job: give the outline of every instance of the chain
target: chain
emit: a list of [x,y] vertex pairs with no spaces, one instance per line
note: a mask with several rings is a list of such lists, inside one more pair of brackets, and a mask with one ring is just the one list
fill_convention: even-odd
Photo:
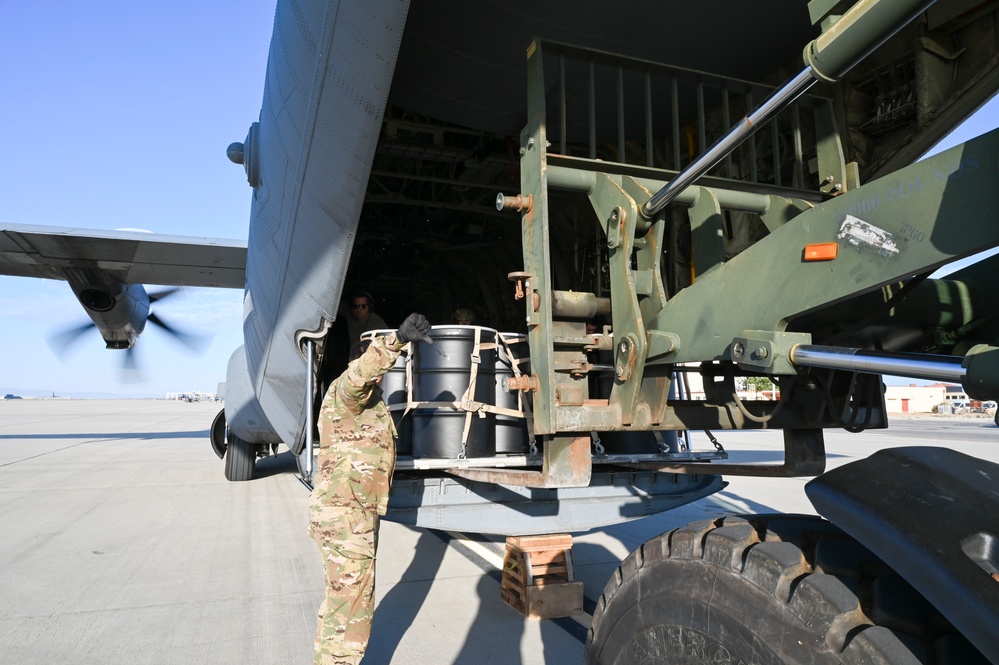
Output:
[[538,454],[537,441],[533,438],[529,443],[529,451],[532,456]]
[[601,441],[597,432],[591,432],[592,443],[594,450],[594,454],[599,455],[605,455],[605,449],[602,445]]
[[466,452],[467,442],[462,440],[461,449],[457,457],[458,460],[462,460],[466,459]]

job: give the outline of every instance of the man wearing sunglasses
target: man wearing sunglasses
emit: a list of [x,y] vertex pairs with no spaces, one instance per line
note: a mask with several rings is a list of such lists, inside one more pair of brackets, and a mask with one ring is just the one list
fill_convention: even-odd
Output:
[[358,342],[362,333],[372,330],[387,329],[388,327],[384,320],[377,314],[372,311],[372,297],[366,292],[361,291],[354,294],[350,300],[350,315],[346,317],[348,331],[349,345],[352,346]]

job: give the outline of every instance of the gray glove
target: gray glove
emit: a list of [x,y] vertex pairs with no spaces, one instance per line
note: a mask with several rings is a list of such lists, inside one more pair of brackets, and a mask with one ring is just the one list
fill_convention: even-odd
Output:
[[423,341],[432,344],[433,340],[425,334],[430,330],[431,325],[423,315],[416,313],[412,313],[401,325],[396,333],[397,339],[403,342],[410,342]]

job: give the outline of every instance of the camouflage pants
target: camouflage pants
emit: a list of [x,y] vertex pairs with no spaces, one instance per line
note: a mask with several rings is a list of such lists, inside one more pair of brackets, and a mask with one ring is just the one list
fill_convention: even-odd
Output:
[[369,638],[374,607],[375,553],[377,541],[378,514],[360,508],[328,507],[313,502],[311,506],[310,532],[320,548],[326,575],[326,597],[319,610],[314,665],[358,665],[363,657]]

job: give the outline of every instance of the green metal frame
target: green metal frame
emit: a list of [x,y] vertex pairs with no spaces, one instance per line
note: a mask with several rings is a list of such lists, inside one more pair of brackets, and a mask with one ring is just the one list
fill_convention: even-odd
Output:
[[[809,373],[782,404],[738,404],[730,381],[736,372],[795,377],[807,374],[788,361],[793,344],[811,342],[808,332],[788,332],[788,323],[796,319],[999,244],[999,159],[999,131],[860,187],[845,163],[831,103],[814,105],[817,163],[829,177],[811,194],[780,188],[709,179],[711,186],[690,186],[673,203],[685,207],[692,234],[693,282],[677,293],[668,295],[661,276],[669,209],[647,221],[638,210],[674,173],[561,155],[548,156],[543,49],[537,41],[528,50],[529,122],[521,137],[522,227],[526,323],[532,361],[535,433],[546,436],[545,467],[535,486],[567,486],[589,477],[587,456],[580,454],[581,440],[570,433],[619,430],[764,427],[809,431],[843,424],[838,411],[849,410],[850,390],[834,395],[835,409]],[[550,253],[550,187],[586,195],[607,242],[615,382],[607,401],[588,398],[585,351],[593,346],[580,321],[553,315],[553,271]],[[729,390],[713,394],[707,403],[668,402],[673,366],[690,362],[721,363]],[[726,209],[757,213],[770,234],[729,260],[722,239]],[[834,260],[805,261],[805,247],[819,243],[836,243],[839,252]],[[866,423],[885,427],[883,402],[863,407],[878,410]],[[824,386],[854,384],[834,376]],[[789,460],[801,451],[789,447]]]

